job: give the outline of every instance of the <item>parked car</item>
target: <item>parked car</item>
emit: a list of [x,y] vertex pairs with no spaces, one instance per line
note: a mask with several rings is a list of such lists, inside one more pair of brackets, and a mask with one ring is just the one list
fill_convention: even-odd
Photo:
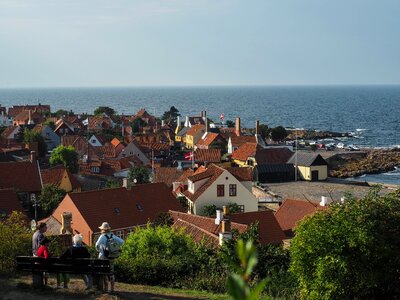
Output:
[[359,151],[360,149],[360,148],[352,144],[348,145],[345,147],[346,150],[351,151]]
[[345,147],[344,143],[341,143],[341,142],[337,144],[336,147],[336,148],[340,149],[344,149]]
[[336,147],[337,146],[333,143],[330,143],[325,145],[325,150],[328,151],[333,151]]

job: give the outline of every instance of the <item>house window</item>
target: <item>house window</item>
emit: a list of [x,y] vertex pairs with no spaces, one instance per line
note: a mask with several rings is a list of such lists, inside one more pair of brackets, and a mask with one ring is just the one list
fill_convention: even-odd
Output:
[[129,236],[129,235],[135,231],[133,230],[135,229],[131,228],[127,230],[127,236]]
[[238,206],[240,210],[240,212],[244,213],[245,211],[245,206],[243,205],[238,205]]
[[123,230],[118,230],[120,231],[116,231],[116,236],[117,236],[122,239],[124,238],[124,234]]
[[95,144],[96,142],[96,140],[94,139],[92,139],[92,143]]
[[224,195],[224,185],[217,185],[217,197],[223,197]]
[[229,184],[229,196],[237,196],[237,185],[235,184]]
[[63,128],[60,128],[59,131],[59,133],[63,133]]

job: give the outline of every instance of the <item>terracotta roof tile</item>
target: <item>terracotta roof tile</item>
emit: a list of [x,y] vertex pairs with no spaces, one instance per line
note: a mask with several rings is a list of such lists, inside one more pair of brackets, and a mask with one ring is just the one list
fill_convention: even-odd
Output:
[[7,139],[8,137],[9,139],[9,135],[13,133],[13,132],[16,128],[20,128],[20,126],[14,126],[10,125],[12,126],[8,126],[1,134],[2,137]]
[[232,222],[249,225],[258,221],[259,223],[259,228],[260,244],[280,244],[286,237],[274,215],[273,211],[267,210],[269,211],[263,211],[242,213],[232,214],[230,216]]
[[234,147],[239,147],[246,143],[257,143],[256,137],[254,136],[239,136],[233,135],[229,138],[231,138],[231,142]]
[[232,159],[236,159],[242,161],[248,161],[246,160],[250,157],[254,157],[259,146],[255,143],[244,143],[236,150],[232,153]]
[[9,188],[13,188],[18,191],[31,192],[41,192],[42,186],[38,170],[36,163],[26,162],[0,162],[0,189]]
[[318,204],[314,203],[304,200],[300,200],[286,199],[275,213],[275,216],[282,229],[288,237],[293,236],[293,232],[292,230],[300,220],[301,220],[306,216],[311,214],[318,210],[326,209],[326,207],[322,207]]
[[42,177],[43,185],[50,184],[57,185],[55,186],[60,186],[64,175],[65,173],[71,183],[72,187],[73,190],[77,189],[81,187],[81,185],[74,175],[69,172],[63,165],[59,165],[48,169],[42,169],[41,172]]
[[217,139],[220,135],[218,133],[208,132],[205,137],[201,139],[197,142],[197,146],[208,146]]
[[0,213],[1,213],[5,212],[8,216],[12,211],[17,211],[25,213],[24,209],[23,209],[19,200],[17,194],[14,189],[0,189]]
[[[170,209],[179,211],[183,210],[178,201],[174,198],[170,190],[162,183],[155,183],[151,184],[145,184],[133,186],[130,190],[122,188],[99,190],[77,193],[70,193],[65,198],[69,197],[80,212],[86,222],[93,232],[99,232],[98,226],[102,224],[106,219],[113,229],[125,228],[133,226],[146,224],[149,220],[154,221],[161,212],[168,212]],[[62,210],[63,202],[67,200],[64,198],[59,207],[52,215],[57,219],[61,218],[57,214],[57,210]]]
[[225,169],[230,173],[237,179],[240,181],[253,181],[253,173],[251,168],[249,167],[229,167]]
[[183,171],[179,170],[175,167],[161,167],[159,168],[155,168],[154,172],[155,170],[153,181],[155,183],[162,182],[166,184],[168,188],[172,187],[173,183],[173,182],[177,182],[179,177],[182,175]]
[[197,149],[195,153],[195,160],[199,162],[203,162],[216,163],[221,162],[221,149]]
[[199,124],[197,124],[193,126],[186,132],[186,135],[189,135],[194,136],[197,132],[204,131],[205,127],[206,126]]

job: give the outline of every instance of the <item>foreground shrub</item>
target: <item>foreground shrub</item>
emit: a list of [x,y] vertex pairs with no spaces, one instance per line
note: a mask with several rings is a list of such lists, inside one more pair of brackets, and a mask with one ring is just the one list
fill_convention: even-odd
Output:
[[315,213],[300,223],[296,230],[296,237],[292,240],[291,251],[291,270],[299,282],[302,298],[307,299],[396,299],[400,298],[400,190],[383,196],[379,196],[379,190],[374,189],[364,198],[359,200],[347,196],[345,204],[332,204],[328,210]]
[[32,255],[32,239],[31,241],[32,234],[29,229],[27,225],[27,220],[23,214],[19,212],[13,212],[8,218],[3,221],[0,221],[0,275],[9,275],[15,273],[15,257],[19,255]]

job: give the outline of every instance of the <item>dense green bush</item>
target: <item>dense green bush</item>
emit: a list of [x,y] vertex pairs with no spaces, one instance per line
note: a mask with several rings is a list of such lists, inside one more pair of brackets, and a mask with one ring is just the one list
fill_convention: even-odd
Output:
[[296,237],[292,240],[291,251],[291,270],[298,279],[302,298],[307,299],[400,299],[400,190],[380,197],[379,190],[374,189],[364,199],[355,199],[347,196],[344,204],[332,204],[328,210],[315,213],[300,223],[296,230]]
[[19,255],[32,255],[32,234],[27,224],[27,220],[23,214],[18,212],[13,212],[8,218],[3,221],[0,221],[0,273],[2,275],[9,275],[15,273],[15,257]]

